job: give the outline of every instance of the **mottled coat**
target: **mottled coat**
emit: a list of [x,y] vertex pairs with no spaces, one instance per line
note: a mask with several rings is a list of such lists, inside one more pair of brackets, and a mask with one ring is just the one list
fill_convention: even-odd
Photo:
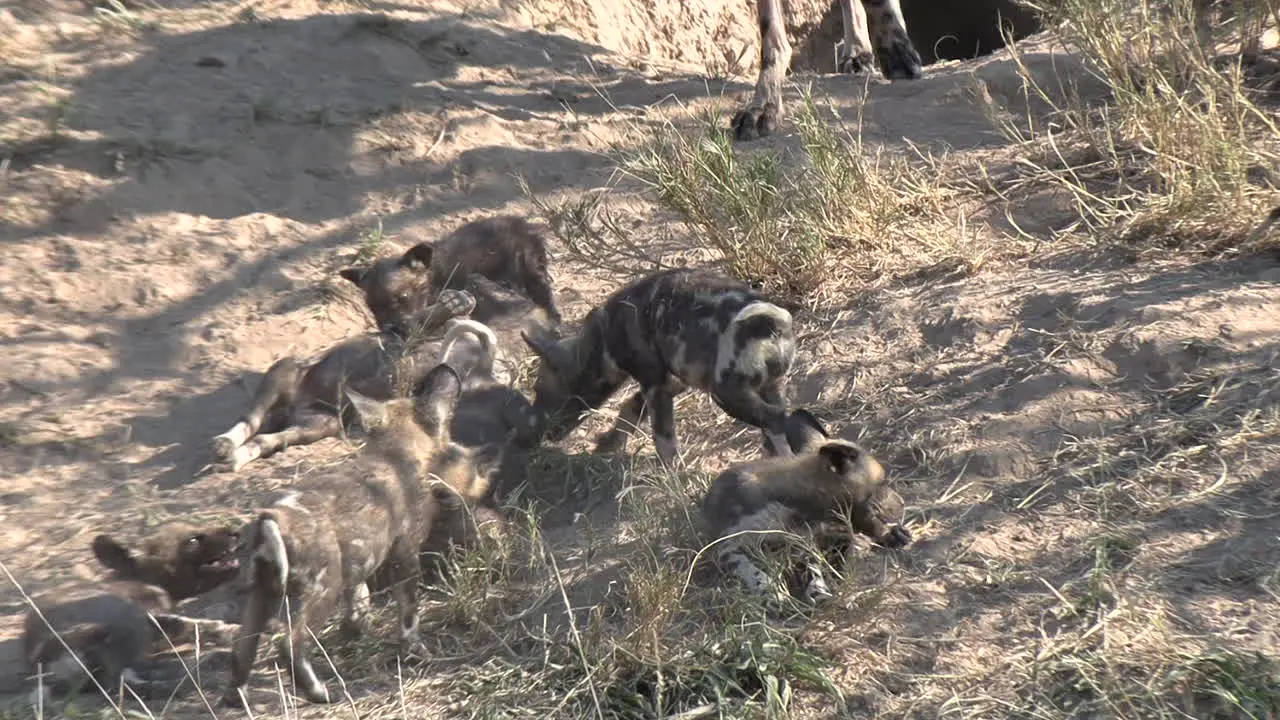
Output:
[[440,329],[449,319],[468,314],[475,308],[475,299],[463,291],[447,291],[419,314],[419,333],[408,335],[383,332],[342,341],[310,361],[286,356],[272,365],[264,376],[246,412],[230,429],[214,438],[214,454],[236,471],[253,461],[293,446],[304,445],[341,435],[355,417],[343,394],[346,388],[376,400],[388,400],[399,390],[414,386],[434,365],[441,346]]
[[387,570],[400,615],[401,641],[406,652],[418,652],[417,584],[420,573],[419,551],[437,532],[435,526],[443,510],[483,496],[487,489],[465,451],[449,444],[448,425],[462,385],[455,371],[438,365],[414,388],[413,397],[380,402],[349,392],[350,398],[369,437],[368,444],[352,463],[312,477],[276,495],[261,508],[245,536],[253,559],[246,569],[250,588],[233,653],[231,681],[223,697],[227,705],[247,704],[245,692],[262,630],[286,619],[282,614],[287,606],[291,630],[280,642],[277,650],[305,699],[318,703],[330,702],[330,694],[311,666],[312,633],[318,633],[341,603],[344,623],[348,630],[359,630],[359,606],[368,581],[381,566]]
[[762,430],[767,447],[778,454],[790,454],[784,439],[787,409],[783,384],[794,360],[795,348],[791,314],[745,284],[711,270],[677,269],[656,272],[622,287],[587,315],[579,335],[559,340],[545,336],[525,338],[541,359],[536,383],[534,406],[544,420],[543,430],[551,440],[559,440],[580,423],[587,411],[600,407],[631,377],[641,388],[625,402],[615,427],[598,442],[597,450],[612,450],[625,442],[626,433],[652,412],[653,433],[659,456],[666,463],[674,462],[678,451],[674,431],[674,397],[689,388],[703,390],[726,414]]

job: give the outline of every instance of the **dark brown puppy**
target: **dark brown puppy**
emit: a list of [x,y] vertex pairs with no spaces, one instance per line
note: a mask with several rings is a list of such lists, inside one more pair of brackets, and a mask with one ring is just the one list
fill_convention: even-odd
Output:
[[446,290],[466,290],[477,302],[469,317],[487,325],[497,334],[502,351],[495,359],[505,375],[512,375],[520,359],[513,351],[522,347],[521,333],[558,336],[561,317],[555,303],[549,272],[545,238],[532,224],[518,216],[504,215],[468,222],[440,241],[415,245],[400,256],[382,259],[369,266],[343,269],[340,275],[360,287],[379,328],[388,333],[405,334],[407,325],[417,324],[415,309],[434,302]]
[[[171,642],[177,646],[194,639],[196,632],[214,642],[227,641],[232,627],[221,622],[183,617],[169,612],[175,602],[200,595],[234,579],[238,571],[237,548],[240,535],[235,528],[224,526],[199,527],[179,520],[162,525],[134,543],[123,543],[108,535],[98,535],[91,544],[98,560],[112,571],[106,581],[70,583],[36,597],[24,620],[23,648],[28,673],[45,673],[44,684],[54,690],[70,691],[90,682],[82,664],[104,688],[114,690],[122,680],[135,685],[147,684],[136,672],[150,651]],[[80,662],[66,651],[69,646]],[[154,624],[147,613],[155,614]]]
[[[545,237],[522,216],[501,215],[468,222],[441,240],[417,244],[398,257],[379,260],[370,266],[342,269],[341,276],[360,287],[379,328],[384,331],[400,331],[402,320],[427,303],[434,302],[437,295],[445,289],[470,291],[473,276],[485,278],[532,301],[555,325],[560,322],[549,273]],[[496,309],[481,299],[472,317],[489,324],[494,318]]]

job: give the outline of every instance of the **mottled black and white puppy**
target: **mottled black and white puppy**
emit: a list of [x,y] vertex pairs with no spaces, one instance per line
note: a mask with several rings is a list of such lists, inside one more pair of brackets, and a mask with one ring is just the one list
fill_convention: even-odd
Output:
[[598,441],[597,451],[611,451],[625,443],[628,432],[652,412],[652,429],[659,457],[669,465],[677,459],[678,447],[674,432],[674,397],[691,387],[709,393],[716,404],[733,418],[759,428],[773,454],[790,455],[784,437],[787,412],[784,387],[794,360],[795,347],[791,314],[745,284],[715,271],[700,269],[675,269],[656,272],[622,287],[587,315],[580,333],[564,339],[525,336],[526,341],[540,357],[534,404],[544,422],[544,435],[557,441],[582,422],[586,412],[599,407],[631,377],[641,388],[626,401],[613,428]]
[[[721,566],[733,572],[753,593],[781,601],[790,594],[776,583],[748,557],[747,551],[768,543],[770,533],[785,532],[808,535],[830,547],[833,527],[843,526],[846,518],[853,529],[888,548],[901,548],[911,541],[910,533],[900,525],[904,508],[901,496],[885,483],[884,469],[872,455],[855,443],[833,438],[809,411],[800,409],[789,414],[786,436],[795,454],[787,457],[767,457],[729,467],[714,480],[701,506],[712,537],[719,541],[715,555]],[[818,562],[806,562],[803,575],[807,577],[804,594],[807,601],[818,603],[832,596]]]

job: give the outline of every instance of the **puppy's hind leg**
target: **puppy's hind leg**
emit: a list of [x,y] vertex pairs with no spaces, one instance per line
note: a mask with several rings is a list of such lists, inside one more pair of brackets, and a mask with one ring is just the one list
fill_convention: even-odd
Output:
[[421,566],[416,547],[405,538],[396,540],[388,558],[388,566],[391,576],[393,597],[395,598],[400,618],[400,632],[403,654],[425,657],[426,649],[419,634],[418,607],[418,581],[421,574]]
[[288,406],[294,402],[306,366],[296,358],[286,357],[274,363],[268,370],[253,397],[249,409],[234,426],[213,439],[214,454],[221,460],[234,463],[234,453],[259,431],[273,409],[282,405]]
[[782,605],[790,601],[790,596],[788,592],[752,562],[739,544],[726,540],[726,545],[717,555],[718,561],[722,567],[727,569],[742,582],[749,594]]
[[313,704],[328,704],[334,701],[325,684],[319,679],[312,665],[311,657],[315,642],[312,635],[313,629],[322,628],[324,619],[330,616],[337,599],[336,591],[326,589],[309,598],[304,609],[291,618],[291,631],[277,640],[277,651],[280,658],[288,664],[294,684],[303,697]]
[[232,456],[232,467],[237,470],[247,463],[262,457],[267,457],[292,446],[308,445],[330,437],[339,437],[342,433],[342,422],[337,416],[321,411],[312,410],[298,414],[292,424],[279,432],[259,435],[235,451]]
[[247,707],[249,703],[245,692],[257,654],[261,636],[270,620],[278,616],[283,596],[259,584],[253,588],[246,599],[238,632],[232,644],[230,678],[222,699],[223,704],[232,707]]

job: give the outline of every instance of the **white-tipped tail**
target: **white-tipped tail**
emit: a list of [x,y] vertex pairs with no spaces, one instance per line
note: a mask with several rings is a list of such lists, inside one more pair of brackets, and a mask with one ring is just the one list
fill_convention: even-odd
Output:
[[285,543],[278,524],[275,520],[269,517],[261,518],[260,526],[262,535],[262,544],[258,549],[256,555],[272,564],[277,569],[281,591],[287,593],[287,581],[290,568]]
[[465,334],[472,334],[480,344],[483,355],[472,369],[486,375],[492,374],[494,364],[498,346],[498,340],[495,333],[486,324],[470,319],[454,319],[446,333],[439,358],[439,363],[448,363],[455,344]]

